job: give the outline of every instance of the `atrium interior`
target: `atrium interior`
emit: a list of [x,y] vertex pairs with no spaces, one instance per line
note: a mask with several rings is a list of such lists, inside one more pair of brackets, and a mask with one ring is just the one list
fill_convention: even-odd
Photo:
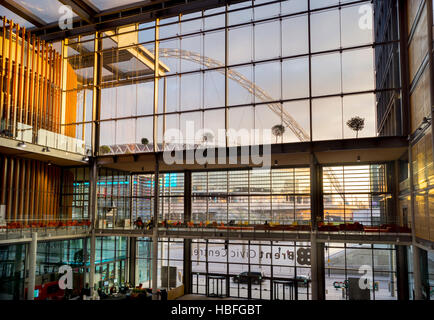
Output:
[[434,102],[433,0],[154,0],[0,0],[0,300],[122,299],[179,299],[185,297],[279,300],[434,300],[434,190],[432,106]]

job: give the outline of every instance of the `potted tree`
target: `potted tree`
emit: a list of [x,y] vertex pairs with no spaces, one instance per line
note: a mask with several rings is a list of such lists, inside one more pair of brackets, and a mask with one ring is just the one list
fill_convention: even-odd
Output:
[[285,127],[283,125],[279,124],[272,127],[272,133],[276,138],[276,144],[277,142],[279,137],[281,137],[282,139],[284,132],[285,134]]
[[101,154],[106,154],[110,152],[110,147],[105,145],[101,146],[100,146],[99,150]]
[[356,116],[347,121],[347,123],[346,123],[349,128],[355,131],[356,131],[356,138],[357,140],[359,131],[364,130],[365,120],[366,119]]

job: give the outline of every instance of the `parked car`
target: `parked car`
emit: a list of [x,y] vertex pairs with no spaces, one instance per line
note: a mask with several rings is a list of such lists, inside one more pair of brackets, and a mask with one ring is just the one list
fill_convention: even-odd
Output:
[[262,272],[243,272],[238,275],[233,277],[233,281],[237,283],[249,283],[249,279],[250,279],[252,284],[259,284],[263,282],[264,280],[264,276]]
[[307,287],[309,282],[311,282],[311,280],[309,276],[305,275],[297,275],[296,279],[298,280],[298,287]]

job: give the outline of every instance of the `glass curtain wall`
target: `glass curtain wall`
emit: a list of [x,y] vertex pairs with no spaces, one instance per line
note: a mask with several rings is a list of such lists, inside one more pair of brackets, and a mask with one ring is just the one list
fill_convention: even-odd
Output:
[[127,237],[96,237],[96,250],[95,263],[96,267],[95,274],[95,282],[98,288],[101,288],[105,293],[109,293],[111,287],[117,287],[123,285],[127,282],[126,277],[127,259],[128,255],[127,250]]
[[[355,244],[333,243],[326,243],[324,248],[326,295],[326,300],[352,300],[357,299],[378,300],[397,300],[396,257],[395,246],[382,244]],[[364,295],[360,291],[359,281],[366,285]]]
[[275,241],[205,240],[192,240],[192,293],[251,299],[298,300],[311,300],[311,290],[310,281],[311,277],[310,260],[310,243]]
[[77,167],[75,168],[67,168],[62,171],[62,186],[61,209],[62,214],[61,219],[66,220],[64,221],[89,219],[89,193],[90,195],[89,182],[90,178],[89,173],[89,168],[85,167]]
[[25,268],[26,244],[17,244],[15,245],[4,245],[0,246],[0,300],[18,300],[24,298],[24,284]]
[[129,227],[132,225],[131,218],[131,179],[130,174],[123,172],[104,168],[100,168],[97,185],[98,211],[98,228],[120,228]]
[[[121,27],[101,34],[99,54],[101,58],[100,72],[101,110],[99,122],[101,133],[99,154],[118,154],[140,152],[151,152],[176,147],[187,148],[204,143],[208,146],[231,146],[268,143],[280,143],[376,136],[376,91],[374,51],[398,40],[396,34],[382,42],[375,43],[371,1],[352,2],[334,0],[328,2],[300,0],[296,1],[247,1],[237,4],[164,19],[154,22]],[[92,74],[94,42],[91,36],[70,40],[68,45],[77,73]],[[78,107],[74,126],[86,128],[91,123],[84,105]],[[356,115],[365,119],[365,129],[353,132],[345,123]],[[251,135],[253,128],[265,133],[277,125],[284,127],[283,134]],[[390,88],[380,87],[382,92],[394,92],[400,89],[398,85]],[[82,82],[91,87],[94,82],[82,75]],[[73,89],[77,97],[81,90]],[[225,130],[230,138],[225,138]]]
[[289,168],[287,169],[265,169],[222,171],[192,172],[192,220],[197,223],[204,222],[255,224],[263,224],[267,222],[274,222],[282,224],[307,224],[310,220],[311,209],[310,204],[310,168]]
[[[164,238],[160,238],[158,242],[158,272],[157,270],[158,284],[159,288],[174,288],[183,284],[183,279],[184,243],[183,239]],[[138,238],[138,253],[136,259],[136,265],[137,269],[136,278],[136,284],[140,285],[144,288],[152,288],[152,240],[149,238]]]
[[392,196],[389,186],[387,174],[387,166],[384,164],[376,164],[374,165],[338,166],[323,168],[324,216],[324,222],[353,223],[357,222],[369,226],[377,226],[383,224],[393,224],[398,222],[396,217],[392,216]]
[[[153,218],[154,198],[154,174],[137,174],[131,175],[125,172],[102,168],[100,172],[98,183],[98,228],[132,228],[139,217],[145,223]],[[159,221],[178,222],[183,222],[184,216],[184,174],[173,172],[171,173],[161,173],[159,185]]]

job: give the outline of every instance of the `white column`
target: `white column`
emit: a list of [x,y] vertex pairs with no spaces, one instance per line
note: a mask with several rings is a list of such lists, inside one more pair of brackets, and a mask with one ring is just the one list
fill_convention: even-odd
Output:
[[34,300],[35,277],[36,269],[37,244],[37,232],[33,232],[32,235],[32,240],[29,247],[28,257],[29,261],[29,271],[28,284],[27,289],[28,287],[27,296],[27,300]]
[[318,280],[319,282],[318,273],[318,249],[317,245],[316,234],[314,230],[312,230],[311,235],[311,267],[311,284],[312,296],[312,300],[319,300],[319,285]]

